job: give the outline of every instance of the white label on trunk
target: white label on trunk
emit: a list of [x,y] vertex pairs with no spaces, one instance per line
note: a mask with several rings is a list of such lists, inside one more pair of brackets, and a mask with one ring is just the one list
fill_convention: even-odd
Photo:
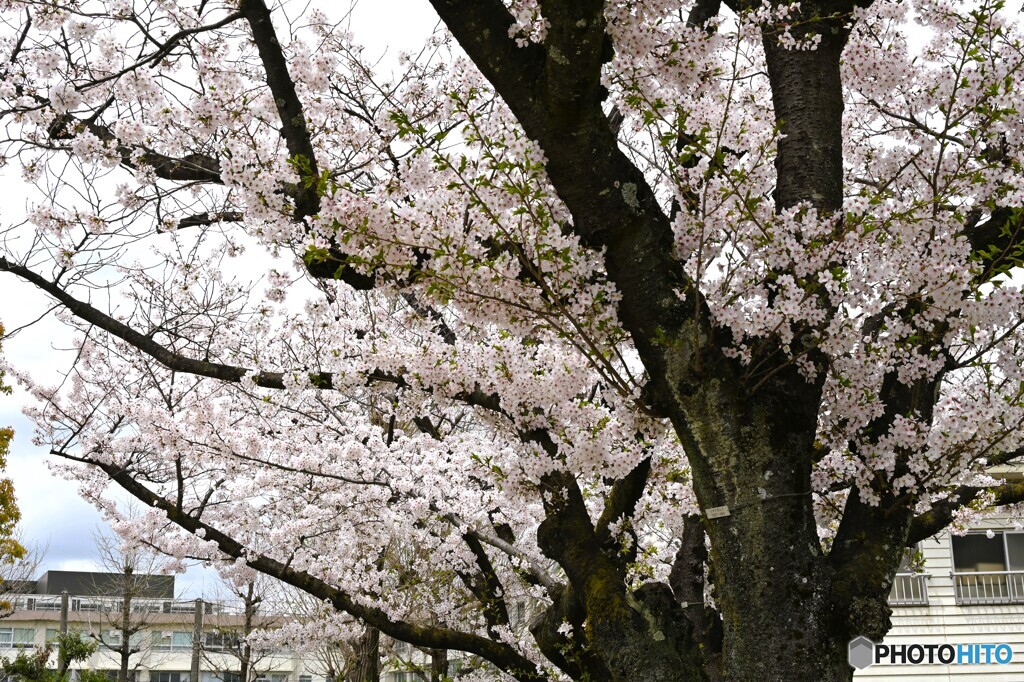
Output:
[[708,519],[714,519],[729,516],[730,512],[728,506],[719,506],[717,507],[712,507],[705,510],[705,514]]

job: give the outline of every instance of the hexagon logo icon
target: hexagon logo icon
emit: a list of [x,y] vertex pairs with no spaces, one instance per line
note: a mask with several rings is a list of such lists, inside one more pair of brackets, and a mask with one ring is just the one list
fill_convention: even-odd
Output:
[[872,665],[874,657],[874,642],[863,636],[859,636],[849,642],[848,661],[853,668],[860,670]]

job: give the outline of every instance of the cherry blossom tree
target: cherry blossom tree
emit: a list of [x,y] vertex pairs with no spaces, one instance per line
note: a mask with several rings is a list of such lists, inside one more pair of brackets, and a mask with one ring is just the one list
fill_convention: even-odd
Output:
[[[392,72],[379,69],[346,23],[287,2],[2,1],[3,158],[40,192],[22,223],[6,213],[0,269],[46,292],[78,335],[76,359],[60,387],[33,384],[39,437],[122,534],[182,558],[207,561],[238,582],[261,571],[332,605],[338,617],[304,625],[330,642],[351,634],[352,621],[423,649],[458,650],[482,662],[466,679],[556,680],[850,679],[845,644],[858,634],[880,639],[890,627],[889,592],[904,546],[1024,498],[1024,487],[989,475],[1022,455],[1021,292],[1012,277],[1022,258],[1022,121],[1017,95],[1024,58],[1019,21],[999,0],[816,0],[780,5],[731,0],[429,0],[443,26]],[[118,512],[113,487],[152,509],[134,521]]]

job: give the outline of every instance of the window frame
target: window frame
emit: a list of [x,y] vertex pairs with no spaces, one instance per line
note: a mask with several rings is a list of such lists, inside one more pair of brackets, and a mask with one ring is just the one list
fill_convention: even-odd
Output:
[[910,547],[905,548],[896,572],[893,577],[893,584],[887,599],[888,605],[893,608],[916,607],[929,607],[929,596],[928,591],[930,574],[924,571],[914,571],[914,556],[922,552],[920,542]]
[[[173,652],[192,651],[192,631],[153,630],[152,635],[152,651],[161,653]],[[176,642],[176,635],[184,635],[187,640],[187,646]]]
[[[1024,531],[991,528],[972,530],[963,535],[950,535],[949,549],[951,570],[950,575],[954,584],[954,598],[958,606],[984,606],[1017,604],[1024,603],[1024,566],[1011,567],[1009,536],[1014,536],[1024,540]],[[981,571],[962,568],[957,565],[957,554],[955,546],[959,538],[987,536],[989,532],[1000,536],[1003,568],[997,571]]]
[[[18,627],[10,626],[0,627],[0,648],[9,649],[31,649],[36,647],[35,640],[38,628]],[[27,638],[24,633],[32,633]],[[22,636],[19,638],[19,632]]]
[[[190,671],[163,671],[151,670],[149,673],[149,682],[190,682]],[[165,679],[160,679],[165,675]],[[176,675],[178,679],[174,679]]]

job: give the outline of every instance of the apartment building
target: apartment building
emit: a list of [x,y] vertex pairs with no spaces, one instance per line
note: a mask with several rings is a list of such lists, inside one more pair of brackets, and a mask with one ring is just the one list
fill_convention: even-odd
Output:
[[[138,629],[129,642],[140,651],[129,659],[131,682],[190,682],[194,655],[199,658],[199,682],[241,682],[241,634],[246,630],[244,606],[237,603],[176,599],[174,576],[147,575],[133,581],[133,593],[128,608],[133,629]],[[120,662],[119,655],[104,644],[120,648],[125,607],[124,596],[125,576],[114,573],[50,571],[37,580],[8,585],[12,614],[0,621],[0,658],[12,658],[22,651],[38,650],[55,641],[59,632],[63,594],[67,594],[68,629],[98,644],[96,653],[75,667],[105,672],[111,680],[116,680]],[[252,646],[248,652],[250,682],[332,682],[343,673],[344,662],[333,652],[308,653],[302,656],[287,648],[262,649]],[[382,682],[418,682],[430,678],[417,671],[430,670],[430,657],[414,647],[382,638]],[[280,627],[295,615],[251,612],[249,630]],[[455,675],[465,661],[453,652],[448,661],[448,676]],[[192,644],[199,609],[201,638],[196,647]],[[51,655],[51,665],[56,668],[56,652]]]
[[[193,656],[199,656],[199,682],[238,682],[241,676],[240,645],[237,633],[242,631],[245,616],[236,605],[174,598],[175,577],[154,575],[137,582],[128,610],[132,629],[139,629],[131,637],[132,648],[140,649],[130,660],[130,677],[136,682],[190,682]],[[54,641],[59,632],[63,593],[67,594],[67,617],[69,629],[98,644],[96,652],[77,667],[102,671],[115,681],[121,657],[104,644],[117,647],[121,644],[124,601],[122,594],[124,576],[108,573],[49,571],[37,580],[12,586],[15,594],[5,597],[13,606],[12,614],[0,621],[0,657],[10,658],[27,649],[37,650]],[[325,682],[329,676],[315,664],[286,649],[265,650],[251,649],[249,659],[250,676],[262,682]],[[197,647],[192,646],[197,608],[201,613],[201,639]],[[274,627],[275,616],[256,615],[255,627]],[[56,667],[55,652],[51,663]]]
[[[960,536],[945,532],[923,542],[908,555],[896,577],[890,599],[893,610],[893,628],[881,644],[891,648],[883,661],[858,670],[854,678],[868,682],[938,682],[944,680],[998,682],[1017,682],[1024,679],[1024,535],[1011,518],[992,518]],[[950,664],[941,663],[942,658],[953,660]]]

